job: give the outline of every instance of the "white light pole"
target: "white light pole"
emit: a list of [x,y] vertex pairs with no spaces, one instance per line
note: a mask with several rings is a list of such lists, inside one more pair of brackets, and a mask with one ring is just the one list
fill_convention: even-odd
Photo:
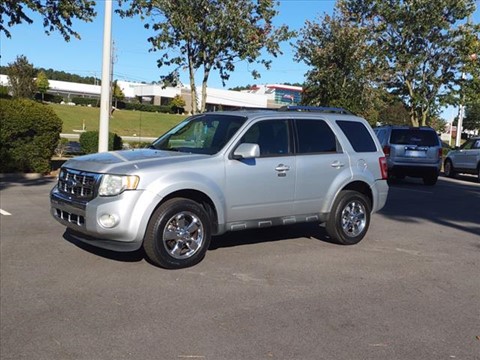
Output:
[[[463,123],[464,113],[465,109],[464,108],[464,100],[462,97],[461,103],[459,109],[459,115],[457,125],[456,139],[455,146],[458,147],[461,145],[461,135]],[[465,73],[462,73],[462,80],[465,80],[466,76]]]
[[111,62],[112,26],[112,0],[105,0],[104,28],[103,45],[102,70],[101,92],[100,107],[99,133],[98,152],[104,152],[108,151],[109,124],[110,108],[110,93],[111,89],[110,82]]

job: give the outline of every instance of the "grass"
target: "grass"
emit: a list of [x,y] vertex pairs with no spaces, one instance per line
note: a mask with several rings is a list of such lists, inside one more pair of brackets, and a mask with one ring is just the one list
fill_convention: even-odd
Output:
[[[121,136],[157,137],[164,133],[187,117],[183,115],[157,113],[125,110],[115,110],[109,122],[109,131],[116,133]],[[75,133],[75,130],[82,130],[84,125],[86,131],[98,131],[99,127],[100,108],[62,105],[56,104],[49,104],[63,122],[62,133]]]

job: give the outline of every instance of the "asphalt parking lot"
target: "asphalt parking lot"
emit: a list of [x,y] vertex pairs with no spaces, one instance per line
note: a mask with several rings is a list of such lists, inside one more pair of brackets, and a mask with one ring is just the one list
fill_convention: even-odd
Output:
[[480,186],[472,176],[453,180],[442,177],[435,186],[429,187],[416,180],[408,180],[392,185],[386,207],[373,217],[371,227],[366,239],[356,246],[345,247],[329,243],[323,227],[307,225],[233,233],[215,239],[203,262],[189,269],[170,271],[155,267],[145,260],[142,252],[123,254],[95,249],[78,243],[64,235],[64,228],[50,217],[48,193],[55,182],[51,178],[2,182],[0,196],[0,270],[1,359],[227,359],[480,359]]

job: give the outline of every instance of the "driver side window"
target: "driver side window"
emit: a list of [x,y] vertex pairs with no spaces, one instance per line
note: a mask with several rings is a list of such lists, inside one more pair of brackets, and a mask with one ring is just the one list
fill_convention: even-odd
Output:
[[260,157],[279,156],[286,156],[290,151],[289,141],[288,120],[271,120],[269,121],[261,121],[254,124],[250,127],[241,139],[241,143],[251,143],[258,144],[260,148]]

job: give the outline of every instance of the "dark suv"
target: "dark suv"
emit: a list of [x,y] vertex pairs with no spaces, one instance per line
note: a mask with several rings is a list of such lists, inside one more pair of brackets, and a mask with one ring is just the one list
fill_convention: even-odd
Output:
[[389,181],[394,178],[402,179],[406,176],[419,177],[423,179],[424,184],[429,185],[435,185],[441,168],[442,158],[442,144],[437,134],[433,128],[427,127],[389,126],[376,127],[374,130],[382,146],[387,159]]

